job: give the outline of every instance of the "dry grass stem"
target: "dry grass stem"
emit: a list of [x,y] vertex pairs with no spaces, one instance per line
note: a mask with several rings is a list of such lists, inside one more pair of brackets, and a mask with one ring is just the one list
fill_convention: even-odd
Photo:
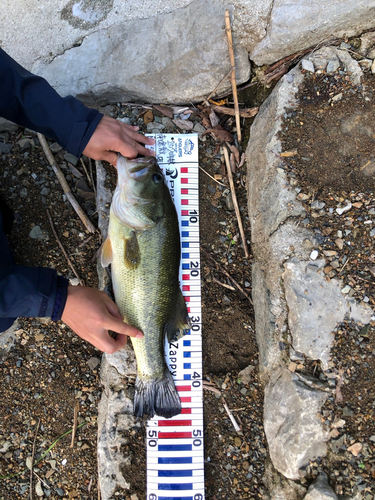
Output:
[[249,253],[248,249],[245,235],[243,227],[239,208],[235,191],[232,173],[229,156],[227,148],[223,147],[224,154],[227,171],[228,178],[229,180],[233,203],[234,205],[241,237],[244,250],[246,259],[249,257]]
[[70,447],[73,448],[74,446],[74,442],[77,428],[78,422],[79,400],[78,402],[77,400],[74,410],[73,424],[72,435],[71,443]]
[[218,280],[213,276],[212,275],[212,280],[216,283],[230,290],[235,291],[235,288],[231,286],[221,282]]
[[202,171],[209,177],[217,183],[223,187],[227,187],[227,186],[221,183],[207,172],[207,171],[200,166],[199,167],[201,171]]
[[82,165],[86,175],[88,181],[91,186],[92,184],[92,182],[86,167],[86,165],[82,158],[81,157],[80,161]]
[[47,213],[52,230],[56,240],[68,263],[74,274],[79,281],[82,286],[84,286],[84,282],[79,276],[72,263],[63,246],[59,238],[55,229],[51,215],[48,209],[47,208]]
[[39,418],[35,432],[33,444],[31,461],[30,472],[30,500],[34,499],[33,498],[33,467],[35,454],[36,440],[39,429],[40,424],[41,420]]
[[91,158],[89,158],[89,162],[90,174],[92,186],[94,191],[95,198],[96,200],[97,195],[96,188],[93,176],[92,162]]
[[231,26],[229,8],[225,12],[225,27],[227,36],[229,53],[230,57],[230,62],[232,70],[231,73],[231,79],[232,87],[235,109],[236,127],[237,131],[238,143],[241,144],[242,139],[241,130],[239,108],[236,83],[235,68],[235,62],[233,46]]
[[223,404],[224,408],[228,415],[237,433],[240,433],[241,431],[241,429],[233,415],[229,409],[226,403],[227,402],[223,402]]
[[37,135],[41,145],[47,158],[59,181],[63,189],[64,193],[79,217],[89,232],[94,233],[96,229],[80,206],[72,193],[63,173],[60,168],[57,164],[47,142],[43,134],[38,133]]

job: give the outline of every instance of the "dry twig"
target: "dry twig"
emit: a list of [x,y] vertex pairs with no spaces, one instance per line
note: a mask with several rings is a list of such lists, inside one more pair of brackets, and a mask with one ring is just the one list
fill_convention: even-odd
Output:
[[80,248],[86,245],[94,236],[92,235],[90,236],[83,241],[83,242],[78,245],[78,248]]
[[235,288],[231,286],[221,282],[218,280],[213,276],[212,277],[212,281],[213,281],[218,284],[222,286],[223,287],[224,287],[233,291],[235,291]]
[[74,442],[77,428],[78,422],[78,421],[79,401],[77,401],[75,406],[74,409],[73,425],[72,432],[72,436],[71,443],[70,447],[73,448],[74,446]]
[[231,275],[217,263],[209,253],[202,247],[201,249],[206,256],[214,263],[217,269],[226,275],[229,279],[237,288],[249,301],[252,306],[253,304],[251,297],[243,290],[243,289]]
[[237,433],[241,433],[241,429],[233,415],[229,409],[226,403],[226,402],[223,401],[223,404],[224,408],[228,415]]
[[96,189],[94,180],[93,176],[92,163],[91,158],[89,158],[89,164],[91,180],[94,193],[95,197],[96,200]]
[[345,263],[342,267],[338,274],[341,274],[343,270],[349,262],[350,258],[348,258]]
[[84,287],[84,281],[80,278],[73,265],[62,244],[59,238],[55,229],[51,215],[48,209],[47,208],[47,213],[52,230],[56,240],[65,257],[66,257],[68,263],[74,274],[79,281],[82,287],[83,285]]
[[42,145],[45,154],[60,183],[67,198],[89,232],[94,233],[96,229],[80,206],[72,193],[63,173],[60,168],[57,164],[51,151],[45,138],[42,134],[38,133],[37,135],[41,145]]
[[207,171],[200,166],[198,167],[209,177],[220,185],[224,187],[228,187],[226,186],[225,185],[221,183],[207,172]]
[[35,454],[36,440],[39,429],[40,423],[41,420],[39,418],[37,425],[34,437],[32,452],[31,462],[30,469],[30,500],[34,499],[33,498],[33,488],[32,490],[33,484],[33,467]]
[[232,70],[231,68],[227,74],[226,74],[215,88],[210,94],[207,98],[207,101],[209,101],[213,95],[214,95],[216,91],[227,78],[229,78],[232,72]]
[[92,185],[92,182],[86,167],[86,165],[82,158],[81,157],[80,161],[82,165],[85,172],[87,178],[90,185]]
[[202,385],[203,385],[203,389],[212,391],[213,392],[217,394],[221,395],[221,391],[215,387],[215,385],[211,383],[207,382],[204,381]]
[[235,191],[232,173],[229,156],[227,148],[223,147],[224,154],[227,171],[228,178],[229,180],[233,203],[234,205],[238,223],[242,241],[245,254],[245,257],[248,258],[249,254],[247,245],[246,238],[243,227],[239,208]]
[[232,66],[231,79],[235,110],[236,125],[237,131],[238,143],[241,144],[242,137],[241,134],[240,118],[237,91],[235,71],[235,62],[233,46],[229,8],[225,12],[225,24],[230,58],[231,68]]
[[[223,106],[215,105],[211,104],[211,107],[215,112],[233,116],[235,116],[235,111],[234,109]],[[241,116],[239,117],[250,118],[254,116],[258,113],[259,108],[258,107],[254,107],[252,108],[247,108],[239,110],[239,114]]]

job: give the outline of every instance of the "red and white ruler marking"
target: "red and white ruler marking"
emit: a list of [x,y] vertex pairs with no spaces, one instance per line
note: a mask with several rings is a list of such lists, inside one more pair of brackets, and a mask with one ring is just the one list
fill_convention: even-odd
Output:
[[157,142],[150,148],[155,150],[159,165],[163,171],[178,213],[181,241],[180,283],[187,306],[192,325],[190,332],[176,343],[165,343],[166,362],[173,376],[182,403],[182,413],[170,419],[165,419],[158,416],[148,421],[147,428],[147,500],[204,500],[203,394],[202,385],[202,347],[201,332],[202,324],[201,307],[199,229],[198,158],[198,134],[159,134],[151,135]]

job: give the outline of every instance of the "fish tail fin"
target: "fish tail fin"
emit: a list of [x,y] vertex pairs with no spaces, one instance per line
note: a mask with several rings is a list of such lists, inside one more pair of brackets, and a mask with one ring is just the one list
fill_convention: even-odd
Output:
[[178,291],[177,303],[175,313],[173,318],[165,325],[164,332],[169,342],[177,341],[185,335],[186,335],[189,330],[191,326],[190,321],[184,297],[180,289]]
[[156,415],[166,418],[170,418],[181,413],[181,403],[172,376],[167,367],[165,367],[162,379],[143,380],[137,377],[135,384],[134,407],[134,414],[138,417],[145,415],[151,418]]

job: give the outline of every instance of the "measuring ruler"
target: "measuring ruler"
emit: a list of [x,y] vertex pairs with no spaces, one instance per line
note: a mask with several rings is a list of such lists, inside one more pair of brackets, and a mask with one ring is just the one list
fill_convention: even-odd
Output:
[[165,355],[167,364],[172,374],[181,400],[182,413],[168,420],[157,416],[147,422],[147,500],[204,500],[203,398],[202,379],[202,349],[201,330],[202,326],[200,275],[198,171],[198,134],[149,134],[157,142],[149,148],[156,152],[156,157],[165,177],[178,214],[181,240],[181,258],[179,278],[192,326],[188,334],[178,341],[170,343],[165,340]]

